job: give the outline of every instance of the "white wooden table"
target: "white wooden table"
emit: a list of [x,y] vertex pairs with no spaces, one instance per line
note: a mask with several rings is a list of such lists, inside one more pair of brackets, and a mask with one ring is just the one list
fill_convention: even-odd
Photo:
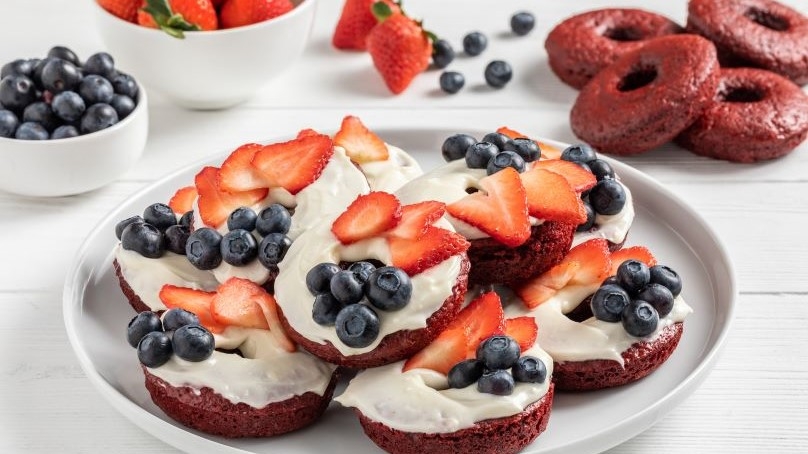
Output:
[[[37,452],[128,453],[177,452],[124,419],[96,393],[81,371],[69,345],[62,322],[61,293],[65,272],[82,240],[100,218],[139,188],[175,169],[204,156],[230,149],[241,143],[287,134],[304,127],[335,129],[345,113],[357,114],[373,127],[451,125],[493,129],[501,125],[568,142],[575,140],[568,124],[568,112],[576,93],[550,74],[542,44],[548,30],[563,18],[585,9],[610,6],[642,6],[684,23],[686,0],[540,2],[527,0],[408,0],[408,12],[426,18],[425,25],[459,47],[463,34],[478,28],[491,38],[490,48],[479,58],[458,60],[453,66],[466,74],[467,86],[459,95],[449,97],[438,92],[438,72],[426,72],[400,97],[389,96],[365,54],[338,53],[330,47],[330,37],[342,1],[320,0],[313,37],[303,59],[248,103],[226,111],[200,112],[182,110],[152,95],[150,135],[145,154],[137,166],[111,185],[91,193],[70,198],[34,199],[0,193],[0,418],[0,452]],[[625,161],[659,179],[701,212],[727,243],[738,271],[740,294],[738,315],[723,357],[701,388],[653,428],[608,452],[612,454],[659,452],[669,453],[806,452],[808,439],[808,247],[804,241],[808,216],[808,142],[780,161],[757,165],[737,165],[700,158],[671,145]],[[68,45],[84,57],[104,48],[94,28],[89,0],[1,0],[0,5],[0,62],[42,55],[54,44]],[[482,68],[493,58],[502,58],[514,65],[515,80],[502,91],[483,88]],[[539,25],[528,38],[504,37],[510,15],[521,8],[535,12]],[[784,0],[808,14],[808,0]]]

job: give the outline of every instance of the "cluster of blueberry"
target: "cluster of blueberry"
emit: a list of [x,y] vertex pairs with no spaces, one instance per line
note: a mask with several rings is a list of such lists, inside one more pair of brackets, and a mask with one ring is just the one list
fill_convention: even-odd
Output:
[[127,328],[127,340],[132,347],[136,348],[140,362],[147,367],[159,367],[167,362],[173,354],[186,361],[197,362],[203,361],[211,356],[215,348],[215,341],[213,335],[201,325],[196,315],[183,309],[176,308],[165,311],[162,320],[157,313],[148,311],[141,312],[130,321]]
[[462,361],[453,366],[448,375],[448,380],[450,388],[464,388],[477,382],[478,392],[500,395],[509,395],[513,392],[515,381],[529,383],[542,383],[546,380],[547,374],[546,366],[542,360],[532,356],[521,356],[520,346],[513,338],[503,335],[496,335],[485,340],[477,347],[476,358]]
[[442,145],[442,155],[447,162],[461,159],[465,159],[466,165],[470,168],[486,169],[489,176],[507,167],[511,167],[521,173],[526,170],[526,164],[538,160],[541,156],[541,150],[535,141],[525,138],[512,139],[502,133],[492,132],[484,136],[482,140],[478,142],[475,137],[465,134],[456,134],[447,138]]
[[44,59],[18,59],[3,65],[0,76],[0,137],[33,140],[62,139],[95,132],[110,127],[129,115],[135,109],[138,99],[138,86],[133,77],[115,69],[113,58],[107,53],[101,52],[92,55],[82,64],[74,52],[65,47],[58,46],[51,49]]
[[[312,313],[314,321],[322,326],[335,326],[337,336],[347,346],[357,348],[368,347],[379,335],[380,321],[376,312],[370,306],[386,311],[394,311],[402,309],[409,303],[412,292],[412,284],[408,275],[399,268],[391,266],[377,266],[367,261],[360,261],[350,264],[345,270],[333,263],[321,263],[312,268],[306,275],[306,286],[315,298]],[[360,303],[366,298],[369,305]]]
[[[494,60],[487,65],[484,72],[484,76],[487,84],[492,87],[499,88],[503,87],[511,80],[513,73],[511,65],[502,60]],[[443,38],[433,42],[433,53],[432,57],[434,66],[440,69],[446,68],[455,58],[455,51],[449,42]],[[487,48],[488,39],[483,33],[475,31],[466,35],[463,40],[463,48],[466,55],[473,56],[479,55]],[[535,17],[530,12],[518,12],[512,16],[510,22],[511,30],[518,36],[525,36],[532,30],[535,24]],[[465,78],[462,73],[455,71],[444,71],[440,76],[439,82],[442,90],[447,93],[452,94],[459,92],[465,84]]]
[[160,203],[155,203],[145,209],[142,216],[137,215],[120,221],[115,228],[115,232],[124,249],[134,251],[147,258],[160,258],[167,250],[179,254],[185,254],[186,244],[190,234],[190,229],[193,217],[193,212],[186,213],[178,220],[172,209],[167,205]]
[[578,226],[578,231],[588,231],[595,226],[596,215],[615,215],[621,212],[627,201],[624,187],[615,179],[615,174],[609,163],[598,158],[594,150],[586,144],[576,144],[567,148],[562,152],[561,159],[575,163],[592,173],[597,179],[596,185],[582,195],[587,214],[587,221]]
[[605,280],[601,286],[593,295],[590,303],[593,314],[598,320],[615,323],[621,322],[627,333],[636,337],[648,336],[656,330],[660,318],[669,314],[673,309],[675,297],[679,295],[682,289],[682,281],[678,274],[669,267],[658,265],[649,268],[645,263],[637,260],[626,260],[618,267],[617,274]]

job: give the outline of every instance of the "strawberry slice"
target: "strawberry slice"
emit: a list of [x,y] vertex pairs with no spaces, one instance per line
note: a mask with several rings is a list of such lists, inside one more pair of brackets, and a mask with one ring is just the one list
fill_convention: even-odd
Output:
[[396,236],[401,238],[418,239],[422,237],[430,227],[444,215],[446,207],[444,203],[433,201],[427,201],[418,203],[404,206],[403,205],[401,219],[398,225],[388,233],[391,236]]
[[500,299],[498,294],[494,292],[487,292],[474,300],[459,313],[455,320],[449,326],[459,325],[465,328],[468,340],[467,358],[474,358],[476,354],[476,350],[480,343],[493,335],[503,333],[505,329],[504,314]]
[[430,369],[443,374],[447,374],[455,364],[466,359],[468,346],[468,339],[463,327],[455,327],[457,328],[447,329],[439,334],[429,345],[406,361],[403,367],[404,372],[412,369],[419,368]]
[[570,251],[560,263],[541,275],[533,279],[524,286],[517,290],[518,294],[528,308],[533,309],[554,296],[561,289],[569,285],[587,285],[597,287],[608,275],[611,265],[608,243],[602,239],[593,239],[577,246]]
[[179,189],[169,201],[169,205],[174,212],[177,213],[183,214],[193,209],[193,204],[198,195],[196,188],[193,186],[188,186]]
[[[560,159],[562,150],[552,145],[533,139],[538,144],[542,154],[542,158],[547,159]],[[519,138],[531,138],[526,135],[504,126],[497,129],[497,132],[505,135],[512,139]]]
[[534,318],[529,316],[523,316],[504,320],[505,324],[504,333],[518,342],[522,353],[531,348],[537,339],[538,328]]
[[333,222],[331,230],[341,243],[350,244],[363,239],[374,237],[395,227],[402,217],[402,211],[400,203],[396,197],[386,192],[372,192],[368,194],[358,196],[345,211]]
[[469,195],[447,206],[447,211],[454,217],[478,228],[499,242],[509,247],[514,247],[522,244],[531,236],[526,193],[517,171],[512,168],[507,168],[492,175],[482,178],[479,182],[482,190]]
[[342,121],[341,128],[334,137],[334,144],[340,146],[346,150],[346,154],[354,161],[361,164],[362,163],[387,160],[389,156],[387,147],[383,140],[365,126],[358,117],[352,116],[346,116]]
[[267,188],[271,186],[271,182],[260,172],[251,165],[252,160],[257,152],[264,148],[261,144],[250,143],[241,146],[231,153],[222,164],[219,174],[219,185],[224,190],[232,192],[247,191],[262,188]]
[[265,178],[275,186],[283,187],[293,195],[318,179],[333,154],[333,145],[331,140],[327,135],[318,134],[295,139],[287,142],[268,145],[259,150],[252,159],[252,166],[264,174]]
[[299,139],[307,137],[320,135],[320,133],[310,128],[307,128],[300,130],[295,138]]
[[222,190],[219,185],[219,169],[215,167],[205,167],[195,176],[195,184],[199,195],[197,203],[200,216],[205,225],[216,228],[223,224],[232,211],[242,206],[251,206],[266,198],[268,192],[267,188],[233,193]]
[[655,266],[657,263],[656,259],[650,251],[645,246],[633,246],[631,247],[623,248],[617,251],[611,253],[611,268],[609,272],[609,276],[613,276],[617,274],[617,269],[624,261],[632,259],[641,261],[650,267]]
[[402,269],[409,275],[413,276],[441,263],[451,257],[464,252],[469,248],[470,244],[462,235],[441,228],[429,226],[420,238],[404,238],[397,236],[389,236],[387,239],[391,254],[393,265]]
[[211,313],[211,302],[216,294],[213,292],[207,292],[195,289],[164,284],[159,293],[159,298],[168,309],[181,308],[193,313],[197,315],[201,325],[214,333],[220,333],[224,330],[225,326],[214,319]]
[[558,159],[553,159],[549,160],[541,160],[534,163],[533,168],[541,168],[563,176],[575,192],[581,193],[590,189],[597,183],[596,177],[590,172],[576,164],[571,162]]
[[550,221],[558,221],[571,223],[578,225],[586,221],[586,212],[583,202],[564,177],[556,173],[540,168],[535,168],[521,174],[521,179],[527,194],[528,212],[534,217]]

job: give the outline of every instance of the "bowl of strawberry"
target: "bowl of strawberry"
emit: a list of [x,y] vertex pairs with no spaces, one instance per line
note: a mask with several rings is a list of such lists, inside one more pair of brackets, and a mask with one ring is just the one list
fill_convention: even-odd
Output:
[[158,92],[178,105],[193,109],[220,109],[230,107],[247,100],[274,78],[292,65],[303,52],[308,41],[317,0],[96,0],[96,18],[100,33],[110,52],[151,90]]
[[120,70],[112,56],[105,52],[94,53],[82,61],[71,49],[55,45],[43,58],[21,58],[2,64],[0,71],[0,158],[5,163],[0,168],[0,190],[28,196],[63,196],[87,192],[107,184],[132,167],[142,154],[148,134],[148,114],[146,92],[130,74]]

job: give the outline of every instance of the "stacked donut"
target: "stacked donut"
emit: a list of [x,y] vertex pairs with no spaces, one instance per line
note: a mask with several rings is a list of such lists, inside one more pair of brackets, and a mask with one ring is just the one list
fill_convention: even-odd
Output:
[[573,133],[604,153],[630,155],[645,152],[671,140],[700,155],[737,162],[752,162],[780,157],[797,147],[808,135],[808,96],[796,85],[808,83],[808,19],[797,11],[772,0],[690,0],[686,29],[662,16],[638,9],[605,9],[584,13],[565,20],[551,31],[545,43],[551,69],[561,80],[581,91],[572,109],[570,118]]

